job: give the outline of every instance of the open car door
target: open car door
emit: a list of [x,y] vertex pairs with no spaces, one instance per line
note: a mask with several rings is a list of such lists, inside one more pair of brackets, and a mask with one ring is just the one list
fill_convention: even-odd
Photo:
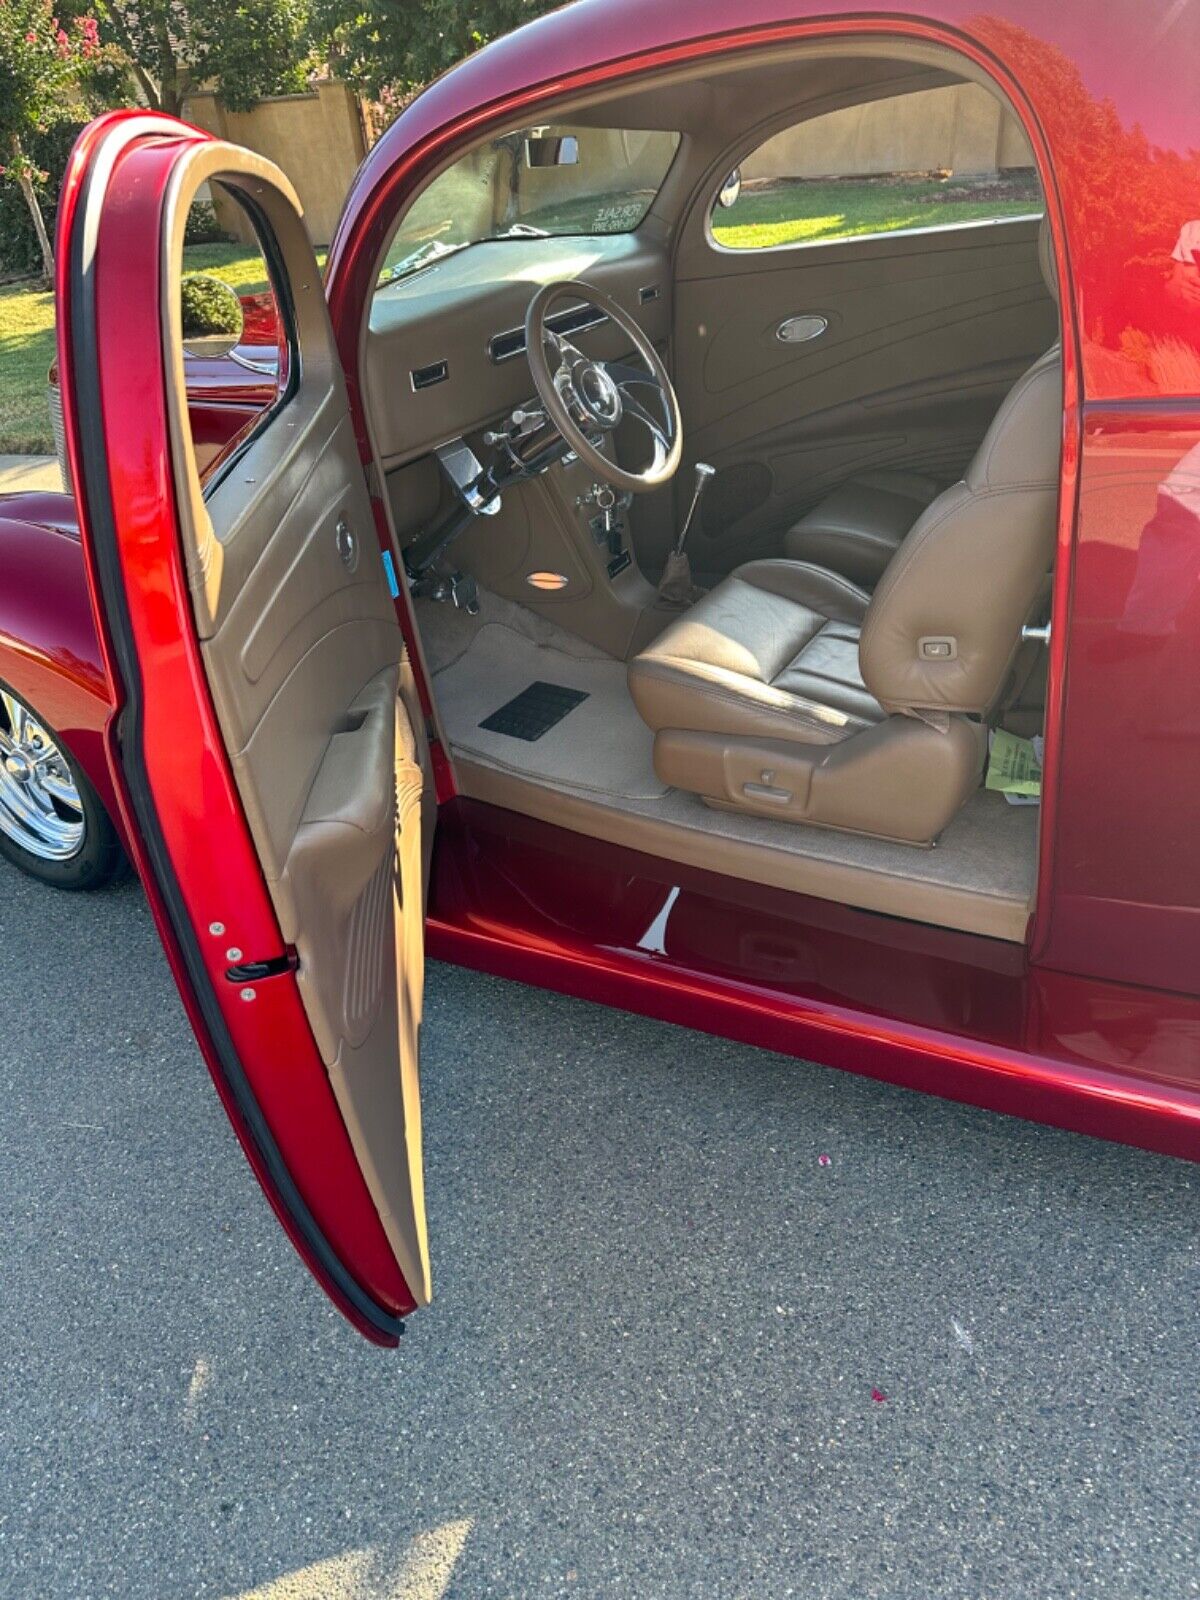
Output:
[[[59,350],[71,471],[77,490],[92,596],[116,710],[108,728],[108,755],[141,875],[196,1035],[241,1141],[282,1223],[329,1295],[367,1336],[394,1343],[404,1315],[429,1298],[417,1068],[423,953],[423,853],[433,810],[426,747],[318,271],[291,184],[270,162],[163,117],[122,112],[91,125],[75,149],[59,209]],[[188,207],[215,189],[238,204],[261,248],[281,324],[276,396],[201,485],[185,397],[180,280]]]

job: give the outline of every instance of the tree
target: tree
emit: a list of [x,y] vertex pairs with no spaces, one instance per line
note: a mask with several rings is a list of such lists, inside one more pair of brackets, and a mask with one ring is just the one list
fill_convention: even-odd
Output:
[[345,80],[372,99],[406,96],[493,39],[562,4],[564,0],[313,0],[313,35],[318,47]]
[[100,21],[127,58],[141,95],[151,108],[178,116],[189,91],[212,85],[222,102],[234,110],[247,109],[263,96],[304,89],[308,30],[308,0],[95,0]]
[[53,283],[54,265],[53,251],[37,192],[49,177],[28,157],[25,147],[31,137],[70,115],[71,95],[83,76],[90,60],[99,52],[96,20],[87,16],[74,17],[62,25],[52,9],[52,0],[0,0],[0,147],[6,159],[0,175],[19,186],[31,218],[41,255],[45,282]]

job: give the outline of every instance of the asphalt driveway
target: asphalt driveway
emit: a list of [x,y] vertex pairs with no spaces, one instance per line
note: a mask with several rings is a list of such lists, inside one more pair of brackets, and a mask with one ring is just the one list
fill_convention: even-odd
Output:
[[440,1596],[799,1597],[904,1600],[1168,1600],[1200,1593],[1198,1168],[946,1104],[448,967],[431,969],[423,1072],[436,1304],[413,1321],[399,1353],[376,1352],[341,1323],[302,1269],[258,1193],[206,1078],[137,889],[78,899],[41,890],[0,863],[0,1094],[4,1099],[0,1229],[0,1596],[168,1600],[251,1595],[278,1600],[436,1600]]

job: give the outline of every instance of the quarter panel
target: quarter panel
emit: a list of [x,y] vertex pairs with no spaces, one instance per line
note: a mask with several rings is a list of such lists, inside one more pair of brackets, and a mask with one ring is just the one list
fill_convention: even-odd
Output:
[[1044,890],[1049,920],[1039,959],[1071,970],[1195,993],[1200,986],[1200,838],[1196,806],[1200,789],[1200,408],[1154,409],[1134,405],[1123,409],[1095,409],[1086,416],[1066,654],[1067,662],[1052,882]]

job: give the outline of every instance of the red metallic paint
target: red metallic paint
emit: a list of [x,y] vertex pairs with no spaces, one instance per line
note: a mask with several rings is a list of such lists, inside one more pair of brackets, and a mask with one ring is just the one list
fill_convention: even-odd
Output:
[[459,798],[441,811],[427,931],[430,955],[994,1110],[1195,1160],[1200,1147],[1200,1001],[1030,968],[1020,947],[876,915],[683,867]]
[[1087,410],[1071,600],[1070,655],[1048,938],[1038,954],[1047,963],[1115,980],[1195,993],[1200,987],[1200,656],[1200,407],[1132,405]]
[[[258,981],[253,1004],[226,977],[226,948],[234,943],[252,960],[267,960],[287,954],[232,780],[200,662],[177,534],[164,384],[146,381],[164,365],[160,344],[159,227],[163,191],[178,150],[189,141],[146,137],[121,150],[122,123],[138,120],[119,113],[91,126],[77,148],[59,212],[59,362],[65,374],[81,349],[71,326],[70,244],[79,202],[78,174],[118,148],[102,211],[95,257],[95,350],[105,423],[106,470],[83,457],[71,383],[63,394],[72,481],[90,486],[79,504],[89,579],[98,616],[100,583],[88,526],[97,470],[109,485],[130,624],[142,671],[142,754],[155,809],[217,1005],[281,1154],[320,1230],[361,1288],[390,1315],[405,1314],[414,1307],[362,1178],[306,1018],[293,971]],[[369,1336],[382,1340],[321,1269],[270,1180],[261,1155],[234,1103],[187,970],[153,866],[134,827],[117,729],[126,694],[110,639],[102,632],[102,652],[114,714],[106,728],[110,766],[143,882],[192,1024],[247,1155],[292,1239],[335,1302]],[[219,938],[207,932],[212,924],[224,925]]]
[[103,733],[111,708],[79,543],[75,503],[69,495],[27,492],[0,499],[0,680],[19,692],[59,734],[92,783],[107,811],[120,823],[103,744]]
[[[1004,19],[957,0],[931,0],[923,20],[888,5],[866,15],[849,1],[749,0],[732,15],[725,1],[584,0],[497,43],[431,87],[394,124],[360,169],[330,254],[326,288],[356,411],[360,334],[379,258],[397,214],[432,167],[494,125],[526,118],[562,95],[676,64],[810,38],[885,32],[950,44],[993,73],[1021,115],[1043,172],[1063,289],[1065,364],[1064,467],[1038,912],[1029,951],[688,871],[461,800],[441,807],[428,937],[432,954],[963,1100],[1197,1159],[1200,1109],[1200,837],[1193,823],[1200,745],[1200,576],[1190,456],[1200,445],[1200,318],[1168,259],[1181,229],[1200,209],[1200,106],[1194,93],[1200,41],[1198,9],[1106,0],[1101,27],[1093,0],[1006,0]],[[279,937],[236,805],[195,659],[183,639],[186,601],[162,509],[170,506],[161,405],[144,419],[154,317],[128,319],[137,299],[154,304],[153,167],[166,156],[143,150],[148,188],[106,221],[101,297],[117,323],[101,326],[116,498],[138,602],[159,796],[198,927],[225,909],[232,883],[266,954]],[[304,1062],[305,1113],[291,1129],[288,1155],[314,1209],[382,1303],[405,1309],[357,1172],[335,1195],[329,1145],[304,1120],[327,1121],[330,1097],[288,977],[265,1006],[229,1017],[248,1059],[266,1063],[282,1037]],[[32,650],[23,630],[35,623],[5,622],[0,664],[41,654],[70,683],[52,628]],[[180,740],[166,708],[193,694],[208,717],[197,738]],[[264,1070],[259,1087],[278,1118],[294,1114],[296,1085]],[[74,157],[61,213],[68,228],[81,172],[104,130],[92,129]],[[182,985],[180,956],[152,885],[155,914]],[[646,940],[675,888],[659,950]],[[440,797],[454,793],[445,755],[438,751]],[[141,450],[120,435],[129,418],[141,424]],[[33,610],[57,604],[43,580]]]

